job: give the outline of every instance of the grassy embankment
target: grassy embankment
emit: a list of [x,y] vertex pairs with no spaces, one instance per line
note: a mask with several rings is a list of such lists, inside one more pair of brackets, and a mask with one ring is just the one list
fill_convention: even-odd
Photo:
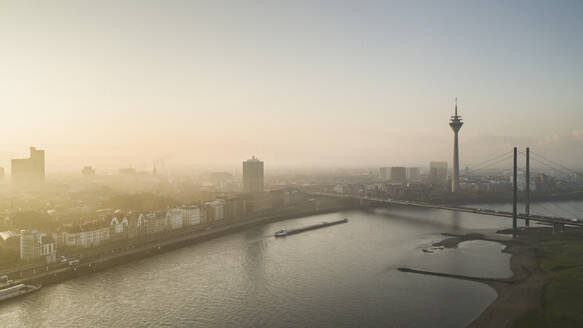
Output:
[[571,231],[565,233],[547,236],[533,242],[533,246],[539,254],[541,268],[550,273],[551,277],[542,292],[542,307],[524,315],[514,323],[513,327],[521,328],[554,327],[583,327],[583,231]]

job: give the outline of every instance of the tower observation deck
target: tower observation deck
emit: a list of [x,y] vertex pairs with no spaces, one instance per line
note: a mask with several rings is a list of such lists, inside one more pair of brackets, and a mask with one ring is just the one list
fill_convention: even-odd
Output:
[[461,116],[458,115],[457,102],[457,97],[455,100],[455,115],[450,117],[450,121],[449,124],[452,129],[454,133],[454,149],[453,156],[452,179],[452,192],[456,192],[459,188],[459,160],[458,137],[458,133],[461,128],[463,124]]

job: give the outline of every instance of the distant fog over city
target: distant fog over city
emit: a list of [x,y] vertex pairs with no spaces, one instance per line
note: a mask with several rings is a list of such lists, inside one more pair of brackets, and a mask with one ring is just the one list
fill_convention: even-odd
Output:
[[410,328],[530,328],[583,327],[583,0],[515,0],[509,1],[435,0],[149,0],[0,0],[0,328],[56,327],[129,328],[157,327],[238,328],[350,328],[387,327]]
[[0,165],[10,171],[9,159],[26,157],[30,145],[47,151],[47,173],[76,172],[90,164],[99,172],[114,171],[121,167],[150,168],[156,163],[168,169],[190,169],[200,166],[223,166],[235,168],[253,153],[271,164],[265,169],[277,167],[427,166],[430,160],[451,161],[451,132],[447,125],[457,96],[465,124],[460,133],[460,167],[487,159],[489,154],[529,146],[572,166],[583,162],[583,44],[570,38],[583,32],[580,1],[461,2],[451,1],[429,2],[321,1],[257,2],[246,1],[212,2],[184,1],[142,3],[138,2],[64,1],[33,3],[16,1],[0,3],[0,36],[4,42],[0,60],[0,108],[3,112],[0,133]]

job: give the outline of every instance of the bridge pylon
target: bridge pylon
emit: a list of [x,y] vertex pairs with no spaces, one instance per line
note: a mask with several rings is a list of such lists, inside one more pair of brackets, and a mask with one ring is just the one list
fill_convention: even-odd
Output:
[[516,237],[517,233],[517,178],[517,147],[514,147],[513,152],[513,201],[512,222],[513,236]]
[[530,151],[528,146],[526,149],[526,160],[525,181],[525,191],[526,195],[525,200],[525,213],[527,217],[525,220],[525,226],[529,228],[529,224],[530,208]]

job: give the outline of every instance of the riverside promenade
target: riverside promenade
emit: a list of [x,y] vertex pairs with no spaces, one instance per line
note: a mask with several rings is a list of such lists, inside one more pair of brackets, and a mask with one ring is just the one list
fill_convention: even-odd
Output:
[[159,254],[195,243],[219,237],[255,226],[288,219],[352,209],[356,206],[336,206],[319,209],[308,209],[296,208],[249,218],[215,222],[203,225],[195,230],[173,232],[172,234],[163,234],[147,240],[136,238],[134,243],[129,241],[122,246],[105,250],[100,253],[87,256],[81,256],[75,259],[75,264],[63,263],[39,266],[22,271],[15,270],[5,274],[9,277],[10,285],[22,284],[40,284],[44,285],[56,283],[82,275],[101,270],[117,265]]

